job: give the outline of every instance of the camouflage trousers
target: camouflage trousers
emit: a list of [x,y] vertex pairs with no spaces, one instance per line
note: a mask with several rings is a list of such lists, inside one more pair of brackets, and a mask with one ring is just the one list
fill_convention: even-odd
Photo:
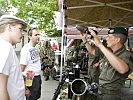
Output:
[[56,71],[54,67],[50,69],[51,68],[47,67],[43,70],[43,75],[44,77],[49,76],[53,77],[51,78],[54,79],[55,79],[56,73]]
[[43,76],[49,76],[51,71],[52,70],[48,67],[46,67],[43,71]]

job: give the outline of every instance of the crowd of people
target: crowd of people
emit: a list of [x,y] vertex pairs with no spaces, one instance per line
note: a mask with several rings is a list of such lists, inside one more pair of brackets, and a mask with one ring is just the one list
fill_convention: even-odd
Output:
[[[55,63],[55,58],[54,50],[58,50],[59,49],[54,43],[51,48],[51,46],[49,41],[44,41],[43,46],[40,46],[40,49],[36,50],[36,44],[40,43],[39,42],[39,30],[36,28],[30,28],[28,31],[29,42],[25,45],[23,47],[20,54],[20,63],[17,57],[14,49],[13,46],[20,42],[25,32],[26,26],[27,28],[27,23],[23,20],[17,17],[9,15],[4,15],[0,17],[0,43],[1,47],[0,52],[0,88],[0,100],[36,100],[40,98],[41,96],[41,86],[42,82],[40,74],[41,74],[41,70],[43,70],[46,82],[49,78],[50,72],[53,67]],[[89,77],[91,77],[93,81],[99,83],[98,94],[97,100],[121,100],[121,95],[120,97],[121,90],[125,81],[128,76],[133,70],[133,54],[129,51],[126,49],[125,45],[124,45],[127,39],[128,33],[128,32],[125,28],[121,27],[116,27],[114,28],[113,28],[108,31],[108,35],[105,39],[106,43],[106,46],[99,40],[98,35],[96,35],[95,31],[89,29],[90,34],[94,37],[91,39],[91,43],[87,41],[87,34],[80,32],[80,36],[85,46],[90,57],[89,56],[88,73]],[[33,81],[31,86],[26,86],[25,83],[26,79],[29,74],[26,73],[29,71],[33,71],[32,76],[33,76],[31,80]],[[87,98],[83,100],[88,100],[88,98]]]

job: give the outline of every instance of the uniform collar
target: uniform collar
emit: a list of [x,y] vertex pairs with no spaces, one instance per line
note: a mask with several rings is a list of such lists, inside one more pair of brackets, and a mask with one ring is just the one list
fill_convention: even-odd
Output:
[[114,52],[115,55],[116,53],[116,55],[121,53],[122,52],[126,50],[125,46],[122,46],[121,48]]

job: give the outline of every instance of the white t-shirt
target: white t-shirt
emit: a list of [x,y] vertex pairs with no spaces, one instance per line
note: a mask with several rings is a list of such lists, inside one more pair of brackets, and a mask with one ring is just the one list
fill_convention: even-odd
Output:
[[28,42],[22,49],[21,51],[20,60],[20,64],[26,65],[25,71],[26,71],[30,70],[35,72],[35,76],[36,76],[40,75],[41,71],[41,69],[40,58],[39,53],[38,53],[36,48],[31,46]]
[[8,79],[7,88],[9,94],[10,100],[26,100],[25,95],[25,87],[23,78],[19,64],[19,62],[15,52],[12,45],[8,42],[0,38],[0,47],[1,45],[0,50],[0,73],[7,75],[8,75]]

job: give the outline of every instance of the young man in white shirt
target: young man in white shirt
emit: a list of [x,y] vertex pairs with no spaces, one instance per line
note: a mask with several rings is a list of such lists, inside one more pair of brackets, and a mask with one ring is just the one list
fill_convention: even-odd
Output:
[[23,31],[26,27],[27,26],[24,20],[21,19],[14,16],[6,15],[4,15],[0,17],[0,51],[0,100],[26,100],[25,95],[25,89],[23,77],[21,71],[19,64],[19,62],[15,52],[13,48],[13,44],[14,45],[20,42],[21,42],[21,38],[23,37]]
[[20,58],[20,65],[23,72],[32,71],[36,74],[35,75],[33,79],[33,82],[31,87],[28,87],[28,88],[30,92],[30,94],[27,99],[30,100],[36,100],[40,98],[41,94],[41,76],[40,78],[41,69],[40,58],[39,53],[38,53],[36,48],[35,47],[36,45],[39,41],[39,33],[37,28],[31,28],[31,30],[30,28],[28,32],[29,38],[29,43],[28,43],[22,48]]

